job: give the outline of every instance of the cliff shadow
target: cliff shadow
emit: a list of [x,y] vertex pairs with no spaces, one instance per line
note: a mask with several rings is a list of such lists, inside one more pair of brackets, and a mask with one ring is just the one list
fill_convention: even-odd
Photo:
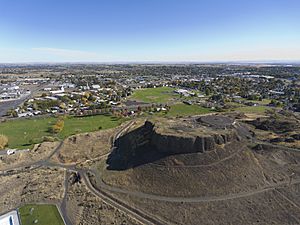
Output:
[[115,141],[114,146],[112,151],[108,157],[107,162],[106,160],[108,170],[125,170],[147,164],[158,160],[167,156],[168,154],[158,151],[155,147],[150,144],[150,140],[153,130],[153,125],[146,122],[144,126],[138,128],[120,137]]
[[160,153],[154,149],[149,145],[144,145],[146,146],[141,147],[135,151],[138,151],[128,159],[123,158],[125,155],[119,150],[114,150],[108,157],[107,162],[106,160],[108,170],[114,170],[119,171],[126,170],[132,168],[134,168],[154,162],[163,158],[167,157],[169,155]]
[[184,154],[198,153],[202,153],[214,150],[217,145],[223,145],[231,141],[240,139],[240,138],[235,131],[229,131],[225,133],[197,136],[199,135],[175,135],[167,133],[162,133],[158,132],[153,123],[147,121],[144,125],[120,137],[115,141],[113,149],[106,162],[108,164],[107,169],[112,170],[126,170],[130,168],[134,168],[139,166],[157,161],[168,156]]

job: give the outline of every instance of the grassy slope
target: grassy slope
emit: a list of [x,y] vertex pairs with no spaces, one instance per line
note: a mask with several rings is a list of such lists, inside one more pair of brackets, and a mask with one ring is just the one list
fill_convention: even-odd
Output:
[[[64,225],[63,221],[60,215],[56,206],[54,205],[27,205],[20,208],[19,211],[22,224],[23,225],[33,225],[35,220],[37,219],[39,225]],[[30,215],[30,208],[34,208],[32,215]]]
[[174,97],[178,97],[179,95],[175,93],[174,92],[175,89],[174,88],[166,87],[160,87],[156,88],[151,88],[136,90],[130,98],[136,100],[148,103],[165,103],[169,101]]
[[[20,148],[18,149],[31,148],[33,145],[33,143],[39,143],[43,141],[43,136],[52,136],[52,134],[48,132],[48,129],[56,122],[56,118],[51,118],[47,118],[31,119],[21,119],[11,120],[0,124],[0,133],[8,136],[9,142],[9,148]],[[65,119],[65,125],[63,131],[57,136],[60,138],[64,138],[73,134],[85,132],[89,132],[98,130],[100,126],[104,129],[115,127],[121,124],[123,120],[119,120],[113,117],[101,115],[96,115],[98,116],[82,117],[79,118],[71,117]]]

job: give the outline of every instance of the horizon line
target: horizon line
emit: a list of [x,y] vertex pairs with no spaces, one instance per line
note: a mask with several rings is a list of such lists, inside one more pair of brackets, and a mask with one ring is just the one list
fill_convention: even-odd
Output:
[[300,59],[296,60],[230,60],[202,61],[191,60],[183,61],[185,60],[179,61],[163,61],[157,60],[125,61],[126,60],[122,61],[123,60],[117,61],[66,61],[58,62],[60,61],[55,61],[51,62],[47,61],[37,61],[15,62],[0,62],[0,65],[7,64],[11,64],[9,65],[16,64],[14,65],[23,64],[39,65],[44,64],[273,64],[284,64],[288,63],[295,64],[300,64]]

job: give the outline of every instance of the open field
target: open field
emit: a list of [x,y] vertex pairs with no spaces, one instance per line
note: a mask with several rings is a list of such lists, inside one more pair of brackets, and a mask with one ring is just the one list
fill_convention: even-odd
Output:
[[64,125],[64,129],[60,132],[58,136],[63,139],[69,136],[74,134],[81,133],[89,132],[99,130],[99,128],[103,129],[107,129],[116,127],[120,125],[124,120],[119,119],[111,116],[97,115],[98,116],[78,117],[70,117],[66,119]]
[[[28,225],[37,224],[33,221],[38,220],[38,225],[64,225],[64,223],[60,215],[56,206],[54,205],[25,205],[19,209],[20,217],[21,221],[23,225]],[[30,215],[30,211],[32,208],[34,209]]]
[[212,112],[210,109],[195,105],[179,104],[175,104],[177,105],[172,105],[170,111],[165,115],[169,116],[173,116],[171,117],[178,116],[186,116],[195,115],[204,114]]
[[[29,119],[24,119],[10,120],[0,124],[0,134],[4,134],[8,137],[9,141],[8,148],[17,148],[21,149],[33,147],[34,144],[43,142],[43,137],[48,136],[53,136],[53,134],[49,132],[49,128],[56,122],[56,118],[46,117],[47,118]],[[79,133],[88,132],[99,130],[99,126],[100,128],[105,129],[116,127],[121,124],[123,120],[120,120],[114,117],[102,115],[96,115],[98,116],[78,117],[68,117],[64,120],[65,122],[64,128],[61,133],[57,134],[59,138],[63,139],[73,134]]]
[[175,88],[165,87],[159,87],[157,88],[151,88],[136,90],[130,98],[136,100],[148,103],[166,103],[172,100],[172,98],[180,96],[178,94],[174,93]]
[[246,102],[251,102],[262,105],[267,105],[271,103],[271,100],[269,99],[262,99],[262,101],[254,100],[248,100],[243,98],[240,100],[244,100]]
[[266,110],[270,109],[270,107],[264,106],[247,106],[243,107],[240,107],[233,110],[236,111],[247,113],[252,113],[265,114]]
[[44,136],[49,136],[50,134],[48,130],[51,126],[56,120],[55,118],[51,118],[47,117],[48,118],[30,119],[22,119],[10,120],[0,124],[0,133],[6,135],[9,140],[8,147],[13,148],[19,148],[23,149],[25,148],[29,148],[33,146],[33,142],[38,143],[42,142]]

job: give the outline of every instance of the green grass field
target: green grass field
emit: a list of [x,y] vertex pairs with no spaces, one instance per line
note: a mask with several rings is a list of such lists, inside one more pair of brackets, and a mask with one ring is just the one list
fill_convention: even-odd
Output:
[[212,110],[195,105],[191,105],[183,104],[179,103],[181,104],[172,105],[170,111],[165,115],[174,117],[177,116],[186,116],[197,115],[204,114],[208,113],[213,112]]
[[[40,143],[43,141],[43,137],[48,136],[54,136],[49,132],[49,128],[56,122],[57,118],[45,117],[47,118],[29,119],[22,119],[10,120],[6,122],[0,124],[0,134],[3,134],[7,136],[9,140],[8,147],[21,149],[30,148],[36,143]],[[64,120],[65,122],[64,129],[58,134],[58,138],[63,139],[73,134],[79,133],[88,132],[99,130],[100,125],[104,129],[116,127],[121,124],[125,120],[118,119],[114,117],[102,115],[96,115],[98,116],[78,117],[68,117]]]
[[271,100],[269,99],[263,99],[262,101],[250,100],[244,99],[240,99],[243,100],[246,102],[251,102],[262,105],[266,105],[270,104]]
[[99,126],[103,129],[107,129],[112,128],[119,126],[123,121],[124,123],[124,119],[120,119],[111,116],[97,115],[98,116],[80,117],[72,117],[65,119],[64,128],[59,134],[59,137],[63,139],[71,135],[78,133],[82,133],[94,131],[99,130]]
[[266,106],[246,106],[244,107],[235,108],[234,111],[237,111],[245,113],[250,113],[265,114],[266,110],[267,110],[270,108]]
[[32,147],[32,142],[37,143],[42,141],[43,136],[49,136],[48,130],[56,120],[56,118],[40,118],[38,119],[22,119],[10,120],[6,122],[0,124],[0,133],[6,135],[9,140],[8,146],[11,148],[19,148],[23,149]]
[[[25,205],[19,209],[19,212],[22,225],[32,225],[36,224],[41,225],[64,225],[64,223],[60,215],[56,206],[54,205]],[[35,209],[30,213],[31,208]],[[38,220],[38,223],[34,223],[35,220]]]
[[148,103],[166,103],[172,100],[172,98],[175,98],[180,96],[173,91],[175,90],[174,88],[166,87],[159,87],[157,88],[150,88],[142,89],[134,91],[134,92],[130,98],[131,99]]

